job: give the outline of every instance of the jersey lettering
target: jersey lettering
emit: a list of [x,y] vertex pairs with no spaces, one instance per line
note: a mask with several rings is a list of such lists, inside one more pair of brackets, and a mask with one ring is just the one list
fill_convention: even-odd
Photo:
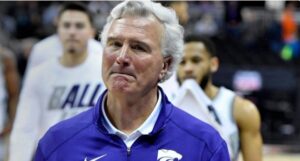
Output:
[[101,88],[101,84],[98,84],[95,89],[89,103],[89,106],[94,106],[96,102],[95,99],[95,98],[100,91],[98,90]]
[[100,94],[101,91],[102,93],[102,84],[98,83],[100,84],[76,84],[72,86],[69,88],[62,86],[55,87],[52,94],[51,95],[48,107],[48,109],[52,110],[56,109],[75,108],[87,107],[91,107],[95,105],[98,98],[97,98]]
[[69,106],[70,107],[74,107],[76,99],[77,93],[78,95],[79,85],[74,85],[71,89],[68,95],[67,96],[66,100],[64,102],[61,107],[62,109],[66,107],[68,104]]
[[61,101],[61,99],[66,89],[66,87],[60,86],[59,87],[55,87],[53,92],[50,98],[49,104],[48,106],[49,110],[59,109]]

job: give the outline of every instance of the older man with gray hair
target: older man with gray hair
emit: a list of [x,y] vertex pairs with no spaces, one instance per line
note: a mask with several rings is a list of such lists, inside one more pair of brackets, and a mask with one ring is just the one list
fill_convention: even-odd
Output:
[[225,142],[213,128],[189,115],[172,105],[158,84],[171,76],[182,55],[183,47],[183,29],[178,23],[175,12],[151,1],[125,1],[116,6],[112,11],[102,32],[103,53],[102,76],[107,89],[99,99],[97,105],[90,110],[58,124],[51,128],[40,141],[36,154],[35,161],[59,161],[63,160],[76,161],[119,161],[123,160],[140,161],[163,161],[167,160],[186,161],[229,161],[228,151]]

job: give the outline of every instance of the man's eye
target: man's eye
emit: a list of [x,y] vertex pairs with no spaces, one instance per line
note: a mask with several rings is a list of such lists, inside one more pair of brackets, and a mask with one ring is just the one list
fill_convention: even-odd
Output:
[[145,52],[146,51],[142,46],[138,45],[132,45],[132,49]]
[[67,29],[70,28],[71,24],[70,26],[70,23],[65,23],[64,22],[63,27]]
[[85,25],[82,23],[77,23],[76,26],[77,29],[81,29],[84,28]]
[[190,61],[192,61],[192,63],[197,64],[201,61],[199,58],[194,58]]
[[121,43],[117,41],[112,41],[114,42],[110,42],[109,45],[115,47],[122,47],[122,44]]
[[183,59],[180,63],[180,65],[185,65],[186,61],[184,60]]

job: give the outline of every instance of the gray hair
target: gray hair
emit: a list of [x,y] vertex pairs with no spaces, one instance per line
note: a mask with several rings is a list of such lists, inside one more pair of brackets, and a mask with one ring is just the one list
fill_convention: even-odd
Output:
[[177,66],[181,60],[183,52],[183,44],[184,46],[183,37],[184,29],[179,23],[174,10],[164,7],[160,3],[156,3],[151,1],[124,1],[113,8],[111,12],[103,29],[101,36],[102,45],[106,47],[108,32],[114,20],[116,20],[126,16],[130,16],[149,17],[150,15],[154,15],[164,27],[164,30],[161,47],[162,47],[162,53],[163,57],[170,56],[172,59],[169,70],[167,72],[160,82],[164,82],[166,80],[171,77]]

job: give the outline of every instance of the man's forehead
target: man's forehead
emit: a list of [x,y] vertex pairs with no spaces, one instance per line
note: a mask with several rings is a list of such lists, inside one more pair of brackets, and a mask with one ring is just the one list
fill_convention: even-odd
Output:
[[108,37],[109,39],[119,37],[126,36],[133,37],[131,38],[137,37],[141,38],[142,37],[149,38],[149,36],[153,36],[158,35],[162,33],[161,28],[162,25],[155,19],[149,17],[143,18],[145,17],[125,17],[120,19],[114,20],[109,30]]
[[184,47],[185,52],[192,51],[196,52],[194,51],[203,52],[207,52],[205,45],[201,42],[188,42],[190,43],[186,43]]
[[66,21],[70,21],[74,20],[79,21],[87,21],[85,20],[89,21],[88,15],[84,12],[76,10],[68,10],[64,12],[63,12],[60,17],[59,20],[62,21],[60,20]]
[[150,27],[159,26],[161,26],[160,22],[153,16],[142,17],[136,16],[126,16],[128,17],[119,18],[121,19],[116,19],[113,23],[113,25],[117,25],[123,27],[121,26],[125,27],[125,26],[127,27],[139,29],[144,30]]

